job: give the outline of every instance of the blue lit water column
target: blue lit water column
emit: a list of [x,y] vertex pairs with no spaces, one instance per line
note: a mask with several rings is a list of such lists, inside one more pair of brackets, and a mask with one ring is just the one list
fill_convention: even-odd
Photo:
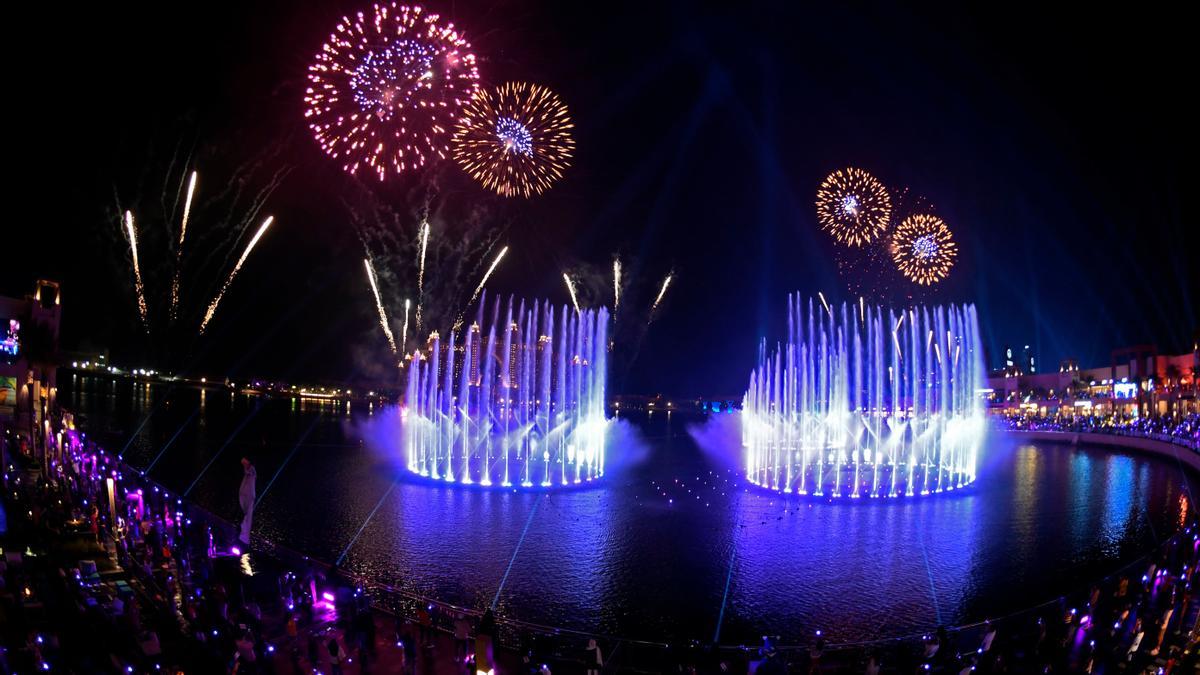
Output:
[[485,486],[553,487],[580,484],[602,477],[605,467],[605,409],[608,311],[603,308],[578,311],[568,307],[554,307],[548,302],[510,300],[479,303],[476,320],[460,333],[452,331],[446,340],[433,333],[426,350],[414,354],[409,364],[402,429],[406,466],[411,472],[433,480]]
[[743,402],[742,431],[746,477],[753,483],[777,491],[831,497],[894,497],[933,494],[961,488],[975,481],[977,456],[986,430],[984,405],[980,394],[986,380],[975,306],[918,307],[896,310],[860,304],[832,306],[796,295],[788,296],[788,339],[770,351],[764,341]]

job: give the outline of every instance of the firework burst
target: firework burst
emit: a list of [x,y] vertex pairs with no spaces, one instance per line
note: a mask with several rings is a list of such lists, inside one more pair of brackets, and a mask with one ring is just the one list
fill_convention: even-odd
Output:
[[465,102],[477,91],[479,75],[475,57],[462,32],[419,6],[405,6],[394,3],[373,5],[372,12],[343,17],[309,68],[305,116],[315,138],[327,155],[342,162],[344,170],[355,175],[365,167],[382,182],[387,176],[426,165],[432,159],[446,157],[453,124]]
[[911,281],[922,286],[932,285],[947,277],[957,257],[957,248],[950,230],[943,220],[933,215],[917,214],[904,219],[897,228],[892,238],[891,249],[892,257],[898,270]]
[[874,241],[886,230],[892,211],[891,199],[887,188],[867,172],[856,168],[840,169],[827,176],[818,189],[816,204],[818,220],[823,230],[827,231],[841,244],[857,247]]
[[489,189],[501,195],[529,197],[543,192],[562,176],[563,171],[569,166],[575,143],[570,131],[573,127],[566,108],[557,95],[544,87],[523,83],[508,83],[493,91],[478,91],[465,106],[452,138],[454,159],[471,175]]

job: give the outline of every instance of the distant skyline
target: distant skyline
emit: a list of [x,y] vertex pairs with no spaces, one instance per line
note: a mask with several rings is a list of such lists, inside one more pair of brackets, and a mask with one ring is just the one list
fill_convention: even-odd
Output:
[[[1163,354],[1190,351],[1197,327],[1196,217],[1191,207],[1197,137],[1185,82],[1192,81],[1189,22],[1167,13],[1132,16],[1046,7],[940,5],[915,9],[760,3],[745,6],[618,2],[602,6],[506,1],[427,3],[467,33],[487,84],[521,79],[551,87],[562,97],[577,124],[575,162],[544,196],[502,201],[450,170],[441,192],[464,204],[484,203],[497,223],[507,224],[508,254],[490,290],[569,303],[561,272],[582,264],[605,269],[618,252],[643,297],[674,269],[670,293],[627,373],[618,374],[617,391],[728,394],[744,390],[760,339],[781,339],[788,291],[856,303],[834,263],[835,248],[816,223],[814,192],[829,171],[854,165],[926,199],[955,232],[960,258],[947,280],[919,298],[926,303],[977,303],[989,366],[1000,366],[1003,346],[1031,346],[1046,370],[1071,356],[1085,366],[1107,364],[1112,348],[1154,342]],[[65,348],[107,347],[125,361],[144,348],[116,223],[110,218],[116,198],[137,194],[147,165],[188,147],[214,182],[268,147],[292,170],[264,209],[278,220],[244,269],[190,363],[197,372],[334,380],[383,376],[390,356],[362,270],[363,251],[344,206],[355,185],[318,148],[302,121],[305,66],[340,17],[371,3],[337,2],[315,7],[277,1],[184,6],[86,6],[55,19],[49,36],[32,31],[46,19],[18,9],[15,50],[36,57],[36,67],[13,73],[9,91],[29,114],[9,130],[18,175],[11,193],[15,206],[0,244],[0,294],[21,295],[40,277],[63,282]],[[383,192],[399,204],[412,183],[402,175]]]

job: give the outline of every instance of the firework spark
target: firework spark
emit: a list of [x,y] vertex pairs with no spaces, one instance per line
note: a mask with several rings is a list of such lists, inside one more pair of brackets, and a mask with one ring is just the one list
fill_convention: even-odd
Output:
[[614,304],[613,308],[615,312],[619,306],[620,302],[621,274],[621,267],[620,258],[615,258],[613,264],[613,278],[614,300]]
[[818,296],[827,313],[828,312],[832,317],[832,311],[824,296],[822,292],[818,291]]
[[172,281],[171,296],[171,303],[169,317],[173,322],[177,317],[179,301],[182,254],[190,212],[199,173],[193,170],[189,180],[181,222],[179,239],[176,251],[176,263]]
[[427,220],[423,226],[422,231],[418,267],[418,293],[423,292],[426,255],[430,232],[430,225]]
[[665,278],[658,294],[652,306],[650,311],[652,315],[658,308],[673,278],[673,273],[669,273]]
[[386,312],[378,286],[377,281],[376,274],[372,264],[370,258],[364,258],[364,264],[367,274],[370,286],[373,293],[377,308],[381,327],[394,354],[398,353],[397,346],[395,339],[387,318]]
[[212,319],[221,300],[259,240],[273,222],[273,216],[268,216],[247,245],[230,274],[208,307],[199,328],[199,332],[203,334],[208,324]]
[[848,168],[836,171],[825,178],[818,190],[816,204],[818,220],[822,229],[828,231],[839,243],[855,247],[864,245],[874,240],[886,230],[892,210],[891,198],[886,187],[867,172],[856,168]]
[[947,277],[957,258],[957,248],[950,230],[943,220],[933,215],[917,214],[904,219],[897,228],[892,238],[891,253],[898,270],[911,281],[922,286],[932,285]]
[[487,188],[505,196],[529,196],[541,193],[558,180],[569,165],[575,143],[570,131],[573,127],[566,108],[557,95],[546,88],[525,83],[508,83],[491,92],[479,90],[466,104],[456,127],[453,139],[454,158],[465,170]]
[[477,91],[479,75],[474,54],[461,31],[419,6],[403,6],[393,2],[374,4],[372,11],[342,18],[308,69],[305,115],[313,135],[325,153],[343,163],[343,169],[354,175],[365,167],[382,182],[389,174],[401,173],[447,155],[452,126],[466,101]]
[[190,177],[185,200],[184,208],[181,220],[181,224],[179,240],[179,248],[181,249],[184,244],[191,207],[198,179],[198,171],[193,171]]
[[405,298],[405,318],[402,326],[401,347],[406,349],[409,321],[409,313],[411,304],[409,299]]
[[564,272],[562,275],[568,289],[572,303],[576,312],[580,314],[580,307],[577,298],[575,286],[573,281],[568,274]]
[[501,260],[508,251],[508,246],[504,246],[487,270],[467,303],[468,307],[473,304],[475,300],[483,289],[492,274],[499,264]]
[[138,256],[138,249],[133,212],[126,210],[124,222],[127,235],[129,240],[135,278],[135,287],[139,312],[144,328],[148,331],[147,315],[148,310]]
[[421,324],[421,303],[423,296],[426,255],[430,232],[430,225],[427,219],[423,225],[421,232],[421,240],[419,252],[418,267],[418,294],[416,312],[416,321],[417,329],[420,330]]

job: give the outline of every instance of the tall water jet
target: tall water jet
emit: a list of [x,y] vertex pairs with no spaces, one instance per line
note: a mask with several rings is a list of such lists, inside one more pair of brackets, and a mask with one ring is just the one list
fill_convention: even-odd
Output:
[[605,468],[605,402],[608,311],[604,308],[578,311],[564,306],[555,309],[548,301],[514,304],[514,299],[492,301],[489,313],[486,293],[478,306],[476,319],[461,336],[452,331],[444,343],[436,332],[430,335],[426,350],[413,353],[409,362],[402,427],[406,467],[414,474],[451,483],[545,488],[577,484],[600,478]]
[[986,378],[975,306],[921,307],[897,310],[859,305],[832,306],[793,294],[788,297],[788,340],[769,352],[764,340],[743,401],[742,428],[746,476],[754,484],[778,491],[832,497],[894,497],[930,494],[961,488],[975,481],[977,456],[986,428],[981,392]]

